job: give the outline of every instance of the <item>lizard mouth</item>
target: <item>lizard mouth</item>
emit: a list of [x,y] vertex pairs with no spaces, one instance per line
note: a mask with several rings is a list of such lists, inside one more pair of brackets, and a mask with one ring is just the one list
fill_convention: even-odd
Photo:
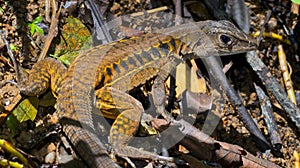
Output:
[[[220,56],[233,55],[242,53],[246,53],[247,52],[256,50],[258,45],[256,44],[258,43],[251,42],[246,45],[248,46],[242,47],[243,45],[238,46],[240,47],[235,46],[227,47],[227,48],[223,50],[219,50],[218,54],[216,54]],[[234,54],[229,54],[233,52],[234,52]]]
[[229,51],[236,50],[235,52],[238,53],[242,53],[250,51],[256,50],[258,46],[257,42],[255,38],[251,39],[251,41],[246,41],[248,42],[244,41],[240,42],[239,46],[238,44]]

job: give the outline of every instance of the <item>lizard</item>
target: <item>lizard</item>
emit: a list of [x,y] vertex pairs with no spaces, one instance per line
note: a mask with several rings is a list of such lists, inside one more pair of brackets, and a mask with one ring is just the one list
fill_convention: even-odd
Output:
[[[154,79],[153,89],[158,88],[176,66],[181,62],[189,59],[193,59],[211,56],[219,56],[236,54],[253,50],[257,47],[256,40],[241,31],[228,21],[205,21],[182,24],[178,26],[165,29],[155,33],[147,33],[137,36],[130,37],[114,42],[94,47],[82,53],[73,61],[68,69],[64,65],[54,58],[47,58],[36,63],[27,75],[21,70],[16,71],[20,77],[18,80],[19,89],[22,94],[33,96],[43,94],[49,87],[57,99],[56,108],[63,131],[74,146],[77,152],[90,167],[119,167],[119,165],[113,162],[109,157],[105,147],[95,133],[95,129],[93,124],[92,111],[93,107],[99,108],[104,117],[115,119],[110,130],[110,143],[116,155],[133,158],[171,161],[175,160],[171,157],[164,157],[148,151],[138,149],[128,145],[130,139],[134,136],[138,129],[140,120],[144,110],[142,104],[127,93],[129,91],[144,84],[153,77]],[[163,101],[155,98],[159,113],[163,114],[160,103]]]

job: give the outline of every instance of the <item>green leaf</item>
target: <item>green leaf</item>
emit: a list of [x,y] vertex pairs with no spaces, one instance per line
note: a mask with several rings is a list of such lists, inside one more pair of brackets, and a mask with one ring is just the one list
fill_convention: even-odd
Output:
[[4,9],[0,7],[0,11],[3,13],[4,13]]
[[92,46],[92,39],[91,35],[89,31],[81,21],[77,19],[72,17],[69,17],[65,20],[67,20],[67,24],[64,25],[62,29],[62,37],[63,37],[59,45],[56,46],[54,55],[51,57],[55,57],[66,65],[69,66],[70,64],[82,50],[86,50]]
[[36,25],[34,24],[29,24],[31,37],[33,35],[34,35],[36,28],[35,30]]
[[38,98],[36,97],[29,97],[28,99],[24,99],[13,111],[12,113],[16,116],[17,120],[21,123],[21,122],[29,120],[29,119],[33,121],[35,119],[37,112],[38,102]]
[[35,24],[40,23],[42,20],[42,16],[38,16],[38,17],[34,19],[32,23]]
[[13,44],[10,44],[10,47],[12,51],[15,51],[19,48]]
[[74,51],[72,52],[68,52],[59,57],[58,60],[62,62],[68,67],[70,66],[71,62],[75,59],[77,55],[79,55],[80,52],[78,51]]
[[44,33],[43,29],[37,26],[36,25],[35,29],[39,34],[44,35]]
[[13,135],[17,135],[19,131],[18,128],[18,127],[20,123],[16,117],[12,114],[11,114],[7,117],[6,124],[8,128],[9,128]]
[[300,0],[292,0],[292,2],[296,3],[296,4],[300,5]]
[[30,28],[30,32],[31,36],[34,35],[35,32],[37,32],[42,35],[44,35],[44,33],[43,29],[36,25],[37,24],[41,22],[42,20],[42,16],[38,16],[38,17],[34,19],[32,23],[28,23],[28,25]]

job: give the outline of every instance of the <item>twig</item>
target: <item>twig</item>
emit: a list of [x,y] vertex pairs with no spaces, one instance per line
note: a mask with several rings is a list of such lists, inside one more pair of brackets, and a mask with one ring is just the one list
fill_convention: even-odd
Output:
[[289,73],[287,64],[285,52],[284,53],[283,47],[284,46],[280,45],[278,47],[278,57],[280,66],[280,70],[281,70],[284,82],[287,92],[289,99],[295,104],[297,104],[296,99],[295,93],[293,87],[292,81],[290,77],[290,73]]
[[248,34],[250,29],[250,22],[248,9],[244,1],[245,0],[227,0],[226,11],[226,12],[229,16],[239,27],[242,30],[246,33]]
[[[267,37],[275,39],[285,43],[289,45],[291,45],[291,44],[290,40],[285,37],[275,33],[271,32],[263,32],[262,35],[263,37]],[[258,31],[252,34],[251,35],[255,37],[259,37],[257,36],[261,35],[260,31]]]
[[296,107],[294,103],[289,100],[285,91],[271,74],[266,66],[261,60],[256,53],[257,52],[251,51],[253,52],[248,52],[246,56],[248,62],[259,77],[264,83],[267,90],[271,92],[275,97],[276,99],[286,112],[294,123],[295,123],[298,128],[300,128],[300,112],[299,108]]
[[[163,6],[163,7],[156,8],[148,10],[145,11],[149,14],[153,13],[160,12],[167,10],[169,8],[167,6]],[[144,12],[137,12],[129,15],[131,16],[129,17],[134,17],[141,16],[145,14]]]
[[17,162],[7,160],[7,159],[0,158],[0,166],[7,167],[19,168],[23,168],[24,166],[24,165]]
[[233,66],[233,62],[231,60],[228,64],[224,65],[223,70],[224,73],[226,74],[231,67]]
[[260,42],[262,37],[265,30],[265,26],[268,22],[270,18],[272,12],[270,11],[272,10],[268,10],[266,16],[266,17],[262,26],[261,25],[261,30],[259,35],[257,39],[258,42]]
[[218,20],[227,20],[232,21],[232,20],[224,10],[220,9],[220,7],[215,4],[217,4],[220,2],[216,0],[202,0],[204,1],[200,1],[204,3],[208,10],[211,15]]
[[56,5],[54,0],[51,1],[52,7],[52,17],[50,26],[48,35],[45,41],[45,43],[42,51],[41,52],[40,57],[39,55],[38,61],[43,60],[45,58],[48,51],[50,47],[51,43],[53,39],[57,34],[58,32],[58,27],[57,29],[59,18],[60,13],[61,11],[62,5],[61,3],[57,12],[56,7]]
[[254,86],[256,90],[256,92],[260,101],[261,109],[262,113],[264,117],[264,120],[268,129],[269,134],[271,143],[276,151],[279,151],[282,147],[282,142],[280,138],[281,137],[280,134],[275,118],[273,114],[272,107],[271,103],[269,99],[261,88],[254,83]]
[[294,168],[300,168],[300,160],[299,153],[296,151],[294,151],[293,155],[295,159],[294,164]]
[[[102,13],[99,10],[97,6],[94,1],[95,0],[88,0],[89,5],[94,17],[95,17],[96,21],[96,24],[98,24],[100,29],[100,31],[96,30],[99,34],[100,32],[104,35],[104,39],[102,40],[106,40],[102,43],[108,43],[112,41],[112,38],[105,24],[104,25],[103,17]],[[95,27],[97,27],[96,25]]]
[[180,25],[183,21],[183,12],[182,14],[183,9],[183,5],[182,2],[183,4],[182,0],[174,0],[176,1],[175,4],[175,25]]
[[207,57],[204,59],[202,59],[208,69],[209,74],[217,81],[225,91],[231,102],[241,117],[242,120],[249,132],[256,137],[256,139],[260,145],[260,147],[264,150],[266,150],[270,148],[270,146],[268,142],[260,131],[255,123],[251,117],[248,113],[240,97],[234,90],[231,86],[221,68],[220,64],[217,64],[217,59],[219,58],[213,57]]
[[[7,48],[7,52],[13,63],[14,68],[16,73],[16,77],[19,82],[21,79],[19,71],[19,67],[16,61],[15,56],[14,56],[9,44],[5,37],[5,34],[7,33],[2,33],[1,29],[0,31],[1,37],[3,41]],[[22,98],[20,94],[18,94],[14,99],[12,103],[8,106],[5,106],[5,109],[3,113],[1,114],[0,119],[0,125],[1,125],[6,121],[6,117],[10,114],[12,110],[19,102]],[[0,82],[0,87],[3,87],[1,86],[9,81],[3,81],[5,82]]]
[[8,65],[12,68],[14,68],[14,66],[10,63],[8,59],[2,55],[0,57],[0,61],[4,62],[3,63]]
[[20,161],[22,161],[25,165],[31,167],[29,168],[33,167],[30,165],[28,160],[27,159],[22,153],[23,153],[25,152],[20,152],[20,150],[14,147],[14,146],[3,139],[0,139],[0,147],[6,151],[12,154],[20,159]]
[[[269,161],[255,157],[244,149],[239,146],[223,142],[217,141],[210,137],[193,126],[189,123],[182,119],[180,121],[175,121],[167,128],[172,130],[170,131],[165,131],[165,136],[169,136],[169,140],[173,140],[177,142],[178,137],[184,137],[179,143],[186,147],[194,156],[202,160],[205,160],[209,162],[216,162],[220,163],[224,167],[249,167],[270,168],[268,167],[276,168],[280,167]],[[163,131],[166,127],[167,121],[160,119],[153,119],[151,122],[152,126],[153,126],[160,131]]]
[[297,50],[298,46],[298,43],[297,43],[295,35],[292,28],[286,26],[286,22],[285,20],[281,20],[283,19],[278,15],[275,13],[279,13],[275,11],[277,10],[268,4],[270,3],[264,2],[264,6],[265,4],[271,11],[272,9],[272,13],[276,14],[274,15],[279,23],[281,23],[284,31],[286,35],[287,35],[290,40],[290,41],[295,49]]
[[6,34],[6,32],[4,33],[0,30],[1,37],[4,42],[4,44],[5,44],[7,48],[7,52],[13,63],[15,71],[16,71],[16,76],[18,81],[20,80],[20,74],[18,73],[17,72],[19,72],[19,67],[14,56],[9,44],[5,36]]
[[45,18],[47,22],[50,22],[51,21],[50,16],[50,10],[49,12],[50,8],[50,0],[45,0]]

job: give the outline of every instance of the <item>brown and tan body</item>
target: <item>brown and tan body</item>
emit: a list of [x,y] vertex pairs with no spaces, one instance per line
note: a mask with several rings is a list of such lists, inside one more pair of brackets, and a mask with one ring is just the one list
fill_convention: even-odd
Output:
[[23,83],[22,93],[29,95],[38,95],[42,93],[50,86],[54,94],[57,94],[57,103],[56,107],[63,126],[63,130],[75,147],[81,156],[87,163],[91,167],[118,167],[115,163],[111,161],[105,149],[100,140],[95,134],[92,115],[92,108],[97,106],[105,117],[116,119],[110,131],[110,141],[115,152],[120,156],[126,156],[136,158],[147,158],[157,160],[163,160],[172,161],[172,158],[159,156],[153,153],[142,151],[127,145],[131,137],[136,133],[143,110],[142,104],[126,93],[134,88],[143,85],[148,80],[157,76],[164,80],[167,76],[182,60],[211,56],[217,56],[235,54],[252,50],[256,48],[256,41],[239,30],[232,24],[226,21],[203,21],[205,22],[190,23],[163,30],[159,33],[151,33],[136,37],[132,37],[104,45],[95,47],[79,55],[71,65],[68,70],[60,63],[54,59],[48,58],[37,63],[32,69],[28,81]]

